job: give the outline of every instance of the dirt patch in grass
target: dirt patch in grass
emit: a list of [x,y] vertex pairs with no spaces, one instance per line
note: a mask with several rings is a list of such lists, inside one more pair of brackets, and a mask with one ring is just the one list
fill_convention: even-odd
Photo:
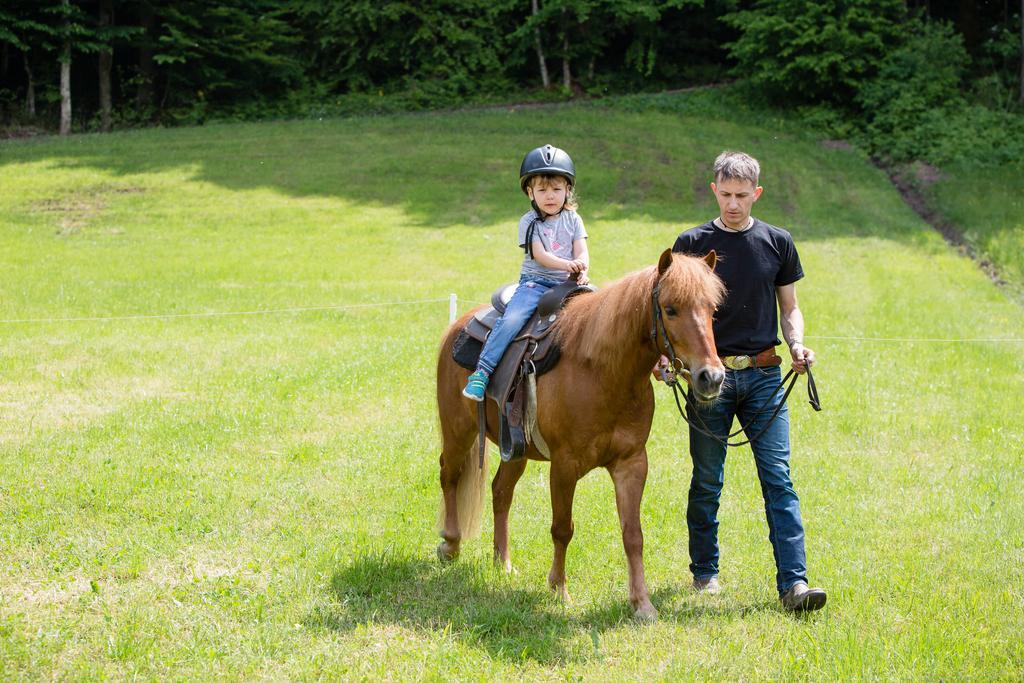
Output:
[[218,581],[222,579],[238,580],[264,589],[269,579],[251,566],[241,562],[237,554],[224,551],[218,551],[194,545],[189,545],[178,550],[173,556],[153,563],[139,575],[138,580],[161,589],[173,589],[181,586]]
[[[79,233],[91,224],[94,219],[108,208],[110,196],[145,193],[145,188],[134,186],[116,186],[108,184],[103,184],[67,192],[56,197],[45,199],[35,203],[31,208],[35,212],[54,214],[57,227],[56,234],[60,236],[71,236]],[[114,233],[121,233],[119,229]]]
[[79,577],[68,577],[62,581],[35,581],[18,584],[0,586],[0,595],[5,603],[12,606],[18,606],[24,609],[48,605],[64,605],[92,591],[92,585],[88,579]]
[[76,193],[65,197],[42,200],[33,207],[34,211],[54,214],[57,225],[56,235],[65,236],[73,235],[80,232],[87,226],[91,219],[103,211],[107,205],[106,201],[100,196],[83,193]]
[[12,125],[0,128],[0,141],[26,139],[37,137],[50,134],[44,128],[33,126],[28,126]]
[[691,180],[691,192],[696,204],[702,207],[709,206],[713,197],[710,189],[708,172],[710,171],[702,161],[695,165],[692,171]]
[[875,159],[875,164],[886,173],[907,204],[926,222],[939,232],[949,244],[976,262],[989,279],[1000,287],[1005,288],[1009,286],[1006,280],[1000,274],[995,264],[975,249],[965,238],[962,230],[931,207],[925,193],[927,188],[944,178],[942,171],[928,164],[920,162],[906,166],[890,167]]
[[821,141],[821,146],[826,149],[831,150],[838,150],[847,151],[855,148],[848,141],[840,140],[827,139]]
[[32,385],[0,383],[0,424],[6,424],[5,433],[8,439],[21,438],[35,428],[48,429],[64,429],[80,427],[94,420],[102,418],[124,408],[127,404],[155,398],[170,401],[190,400],[191,394],[175,389],[167,380],[160,378],[138,377],[121,380],[115,380],[104,386],[82,391],[55,390],[38,383]]

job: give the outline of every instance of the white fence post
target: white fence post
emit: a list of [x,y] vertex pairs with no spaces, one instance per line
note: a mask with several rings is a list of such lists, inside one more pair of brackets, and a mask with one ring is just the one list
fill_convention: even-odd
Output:
[[455,322],[457,315],[457,296],[455,293],[451,293],[449,297],[449,325]]

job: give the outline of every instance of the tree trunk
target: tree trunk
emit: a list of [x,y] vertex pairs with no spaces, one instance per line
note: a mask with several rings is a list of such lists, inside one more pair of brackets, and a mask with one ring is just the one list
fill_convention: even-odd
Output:
[[153,51],[151,46],[152,34],[156,22],[153,7],[149,2],[141,2],[139,12],[139,20],[143,33],[139,48],[138,66],[141,78],[136,97],[137,103],[142,110],[152,107],[154,100],[154,86],[156,75],[155,64],[153,58]]
[[954,24],[963,38],[965,46],[969,54],[975,54],[983,38],[977,8],[978,3],[974,0],[959,0],[956,20]]
[[24,68],[26,73],[26,80],[27,84],[26,91],[25,111],[28,118],[34,119],[36,115],[36,101],[35,94],[34,79],[29,58],[29,51],[23,51]]
[[[108,45],[105,49],[101,50],[98,55],[99,73],[99,95],[101,115],[101,130],[108,133],[111,128],[111,112],[112,108],[111,95],[112,51]],[[108,28],[113,24],[113,11],[112,0],[101,0],[99,4],[99,26],[101,30]]]
[[1021,105],[1024,105],[1024,0],[1021,0],[1021,12],[1020,16],[1021,30],[1021,60],[1020,83],[1020,90],[1019,101]]
[[563,80],[563,85],[566,90],[571,89],[571,76],[569,56],[568,54],[569,50],[569,41],[566,33],[563,40],[563,60],[562,64]]
[[[550,77],[547,69],[545,57],[543,50],[539,28],[535,27],[534,32],[535,42],[535,46],[538,59],[542,82],[543,87],[546,89],[550,87]],[[532,14],[534,17],[539,13],[538,0],[531,0]]]
[[[562,64],[563,78],[563,85],[566,90],[571,89],[571,78],[569,54],[569,44],[568,31],[564,29],[563,36],[563,60]],[[564,7],[562,11],[563,19],[563,27],[567,27],[567,12]]]
[[65,43],[62,52],[60,63],[60,86],[61,106],[60,127],[59,132],[61,136],[66,136],[70,134],[71,128],[71,119],[72,115],[71,104],[70,75],[71,77],[71,47],[70,43]]

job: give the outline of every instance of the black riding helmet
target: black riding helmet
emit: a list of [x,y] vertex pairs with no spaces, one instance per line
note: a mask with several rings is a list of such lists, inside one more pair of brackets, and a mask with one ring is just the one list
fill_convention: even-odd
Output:
[[[522,163],[520,171],[520,183],[522,191],[529,196],[527,189],[527,184],[530,178],[540,175],[558,175],[566,178],[570,186],[575,185],[575,166],[572,160],[565,151],[548,144],[537,148],[527,153]],[[525,253],[532,259],[533,253],[532,241],[537,222],[545,217],[535,201],[531,201],[536,216],[531,222],[527,230],[525,242],[523,246]]]
[[575,184],[575,166],[572,160],[565,151],[548,144],[537,148],[527,153],[522,163],[520,171],[520,183],[522,191],[527,194],[527,183],[530,178],[539,175],[557,175],[565,177],[571,185]]

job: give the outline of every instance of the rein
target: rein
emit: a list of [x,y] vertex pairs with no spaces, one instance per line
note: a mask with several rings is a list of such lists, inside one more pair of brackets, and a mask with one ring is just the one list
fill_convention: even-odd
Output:
[[[746,427],[740,423],[740,428],[723,438],[710,431],[700,414],[695,401],[688,392],[683,392],[678,382],[673,382],[671,386],[676,404],[680,414],[689,425],[694,430],[711,438],[723,445],[735,447],[752,443],[762,436],[776,418],[785,404],[796,383],[798,374],[791,368],[773,394],[773,396],[789,382],[782,399],[773,411],[768,421],[758,433],[741,442],[729,442],[730,439],[746,432]],[[815,382],[809,367],[806,372],[809,403],[815,411],[822,411]],[[679,401],[679,393],[683,393],[687,407],[692,410],[686,412]],[[756,412],[755,416],[763,414],[766,409],[762,408]],[[696,417],[696,421],[690,417],[690,412]]]
[[[674,398],[680,415],[690,427],[724,445],[733,447],[745,445],[759,439],[778,416],[794,387],[799,375],[791,368],[774,393],[773,396],[789,382],[782,399],[776,407],[765,426],[755,435],[742,442],[729,442],[732,438],[746,432],[746,427],[740,423],[740,428],[723,438],[712,432],[701,417],[696,403],[689,392],[684,392],[674,378],[666,378],[666,382],[672,389]],[[665,324],[659,300],[660,279],[652,289],[652,325],[650,334],[655,350],[661,353],[657,341],[657,336],[660,331],[664,341],[662,345],[675,373],[682,375],[688,382],[691,378],[691,372],[676,354]],[[808,364],[806,372],[809,403],[816,412],[822,410],[815,382]],[[678,397],[682,392],[689,411],[684,409]],[[761,415],[767,409],[762,407],[754,416]],[[690,411],[697,419],[690,418]]]

